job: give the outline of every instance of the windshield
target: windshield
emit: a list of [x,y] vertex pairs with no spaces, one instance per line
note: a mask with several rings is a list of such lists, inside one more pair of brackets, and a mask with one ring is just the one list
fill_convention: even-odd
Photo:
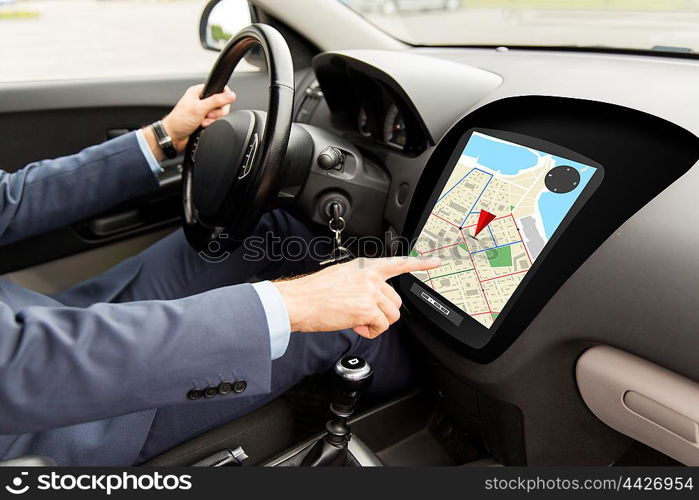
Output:
[[550,46],[599,47],[619,49],[654,50],[670,52],[699,52],[699,0],[339,0],[382,29],[400,40],[416,45]]

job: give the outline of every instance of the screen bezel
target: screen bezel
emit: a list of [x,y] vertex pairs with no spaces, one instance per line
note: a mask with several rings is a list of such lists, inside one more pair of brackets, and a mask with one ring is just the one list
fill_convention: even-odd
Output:
[[[424,285],[421,281],[409,274],[399,277],[397,282],[403,296],[412,307],[441,329],[445,334],[475,350],[485,349],[489,345],[502,329],[524,329],[527,325],[513,324],[511,311],[516,308],[520,297],[527,292],[528,286],[540,268],[544,265],[549,254],[569,226],[603,181],[605,173],[603,166],[593,160],[561,146],[541,139],[521,134],[499,130],[480,128],[472,128],[466,132],[458,142],[431,195],[427,204],[428,209],[423,210],[419,220],[411,234],[403,234],[411,241],[410,251],[424,227],[431,212],[472,136],[476,132],[590,166],[597,170],[545,246],[540,254],[492,325],[487,327],[444,298],[441,294]],[[450,314],[457,314],[461,319],[458,327],[412,291],[415,284],[426,293],[450,309]]]

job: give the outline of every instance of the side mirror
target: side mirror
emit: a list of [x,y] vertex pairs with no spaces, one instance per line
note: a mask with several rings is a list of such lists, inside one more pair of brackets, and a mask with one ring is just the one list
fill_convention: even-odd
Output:
[[250,7],[247,0],[211,0],[206,6],[204,10],[200,21],[199,32],[201,45],[208,50],[220,51],[236,33],[253,22]]

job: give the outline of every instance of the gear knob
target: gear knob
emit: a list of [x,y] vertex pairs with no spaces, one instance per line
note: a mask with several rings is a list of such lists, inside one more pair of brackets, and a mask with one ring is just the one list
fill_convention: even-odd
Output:
[[348,461],[348,445],[351,435],[348,420],[354,412],[355,404],[364,391],[372,383],[373,375],[371,367],[365,360],[357,356],[346,356],[335,364],[332,402],[329,408],[335,417],[327,422],[325,438],[316,442],[304,459],[302,465],[312,466],[329,465],[346,465]]
[[370,365],[363,358],[356,356],[347,356],[336,362],[334,372],[335,376],[332,409],[339,416],[348,416],[352,414],[356,402],[363,393],[370,385],[373,379],[373,371]]

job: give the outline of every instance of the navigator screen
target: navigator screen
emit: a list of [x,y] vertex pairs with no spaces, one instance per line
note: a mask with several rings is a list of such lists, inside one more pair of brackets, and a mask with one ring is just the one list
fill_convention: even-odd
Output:
[[528,147],[474,131],[430,214],[411,252],[412,256],[439,256],[443,263],[441,267],[428,272],[412,273],[417,279],[486,327],[490,328],[595,174],[596,168]]

